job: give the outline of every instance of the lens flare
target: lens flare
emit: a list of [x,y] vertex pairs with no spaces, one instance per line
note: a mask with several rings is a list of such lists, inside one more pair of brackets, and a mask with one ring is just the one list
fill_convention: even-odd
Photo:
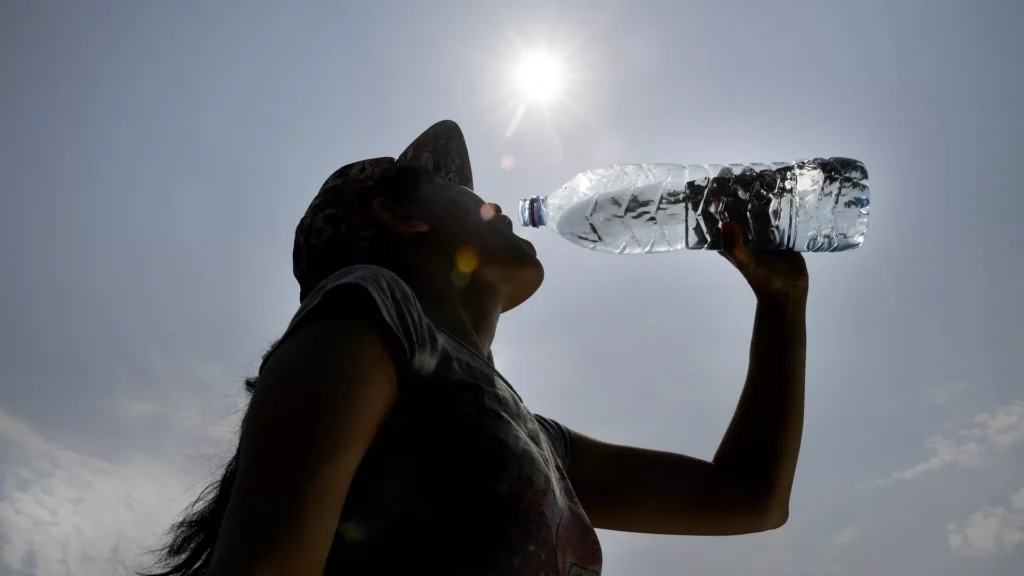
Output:
[[455,267],[458,272],[469,277],[479,264],[479,258],[476,250],[471,247],[463,247],[456,252],[455,259]]

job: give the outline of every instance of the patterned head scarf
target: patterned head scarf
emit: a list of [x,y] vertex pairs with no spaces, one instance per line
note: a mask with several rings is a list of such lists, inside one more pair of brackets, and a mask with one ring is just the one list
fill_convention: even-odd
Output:
[[444,181],[473,189],[472,172],[466,144],[461,130],[455,122],[447,120],[434,124],[413,141],[397,158],[384,157],[363,160],[346,165],[334,172],[322,186],[296,228],[293,252],[293,273],[300,286],[300,301],[304,299],[323,279],[344,266],[370,262],[369,247],[373,236],[374,226],[371,210],[372,201],[382,188],[373,185],[392,172],[399,163],[413,162],[425,166]]

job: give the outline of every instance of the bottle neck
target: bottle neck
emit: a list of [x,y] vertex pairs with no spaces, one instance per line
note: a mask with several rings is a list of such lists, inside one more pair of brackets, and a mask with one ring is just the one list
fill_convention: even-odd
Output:
[[538,228],[546,225],[545,210],[545,198],[537,196],[520,200],[520,212],[521,226],[528,227]]

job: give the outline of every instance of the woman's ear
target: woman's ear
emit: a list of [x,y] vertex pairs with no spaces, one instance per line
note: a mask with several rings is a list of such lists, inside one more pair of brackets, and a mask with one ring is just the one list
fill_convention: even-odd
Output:
[[412,234],[430,231],[427,222],[410,217],[404,210],[391,200],[383,197],[375,197],[372,202],[372,209],[377,218],[388,228],[400,234]]

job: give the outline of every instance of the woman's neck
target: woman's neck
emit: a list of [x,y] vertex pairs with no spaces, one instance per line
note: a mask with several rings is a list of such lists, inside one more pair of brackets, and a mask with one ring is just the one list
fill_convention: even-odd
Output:
[[426,270],[421,270],[403,276],[416,295],[427,317],[439,327],[485,358],[490,358],[490,348],[495,336],[497,324],[501,311],[501,300],[499,291],[480,280],[472,279],[464,286],[460,287],[453,284],[450,270],[442,272],[436,266]]

